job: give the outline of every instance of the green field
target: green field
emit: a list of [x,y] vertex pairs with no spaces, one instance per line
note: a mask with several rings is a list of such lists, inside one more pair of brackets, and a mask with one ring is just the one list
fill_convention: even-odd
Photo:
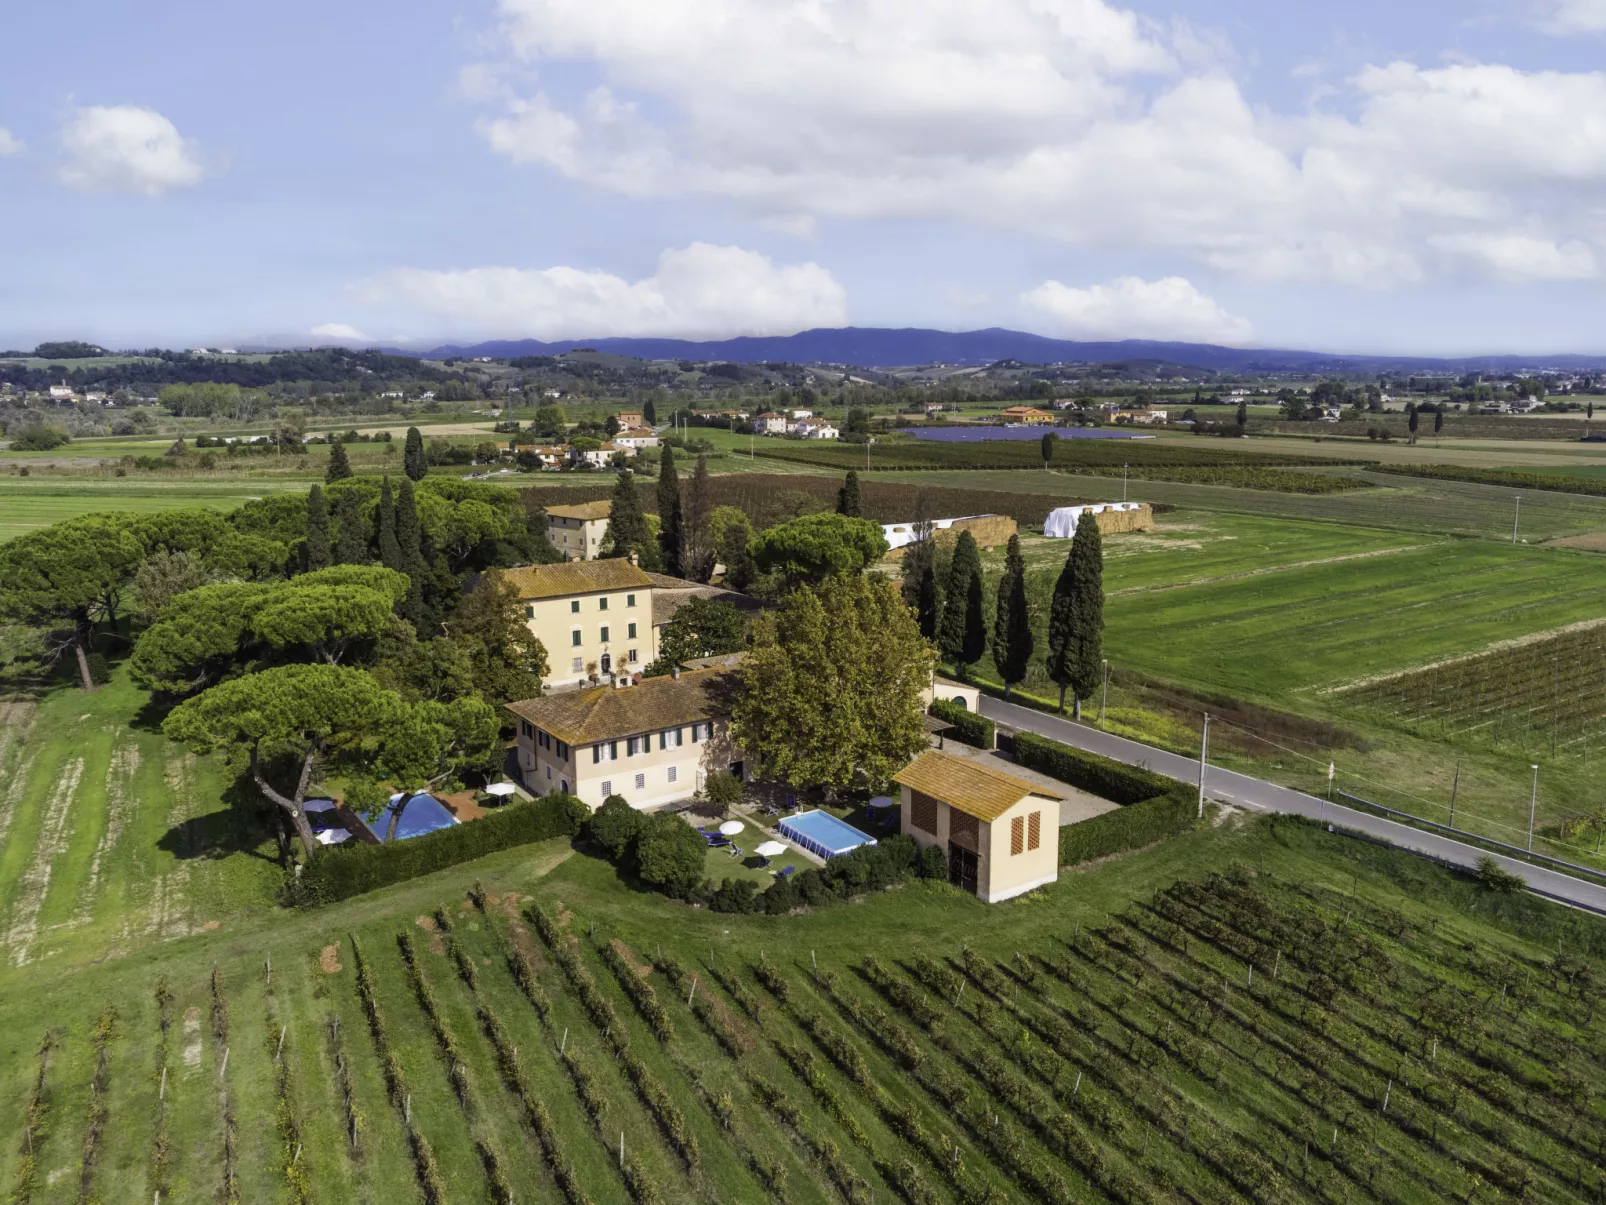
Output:
[[[6,924],[0,984],[0,1185],[34,1202],[126,1201],[210,1199],[230,1174],[241,1200],[398,1202],[422,1198],[408,1130],[421,1134],[450,1201],[490,1202],[496,1176],[515,1186],[517,1200],[564,1200],[553,1164],[595,1205],[635,1202],[914,1200],[1118,1200],[1145,1184],[1200,1200],[1342,1201],[1356,1192],[1396,1201],[1462,1200],[1478,1179],[1552,1200],[1590,1199],[1600,1173],[1573,1180],[1575,1153],[1606,1130],[1584,1052],[1603,1036],[1589,999],[1606,925],[1526,897],[1493,896],[1428,865],[1290,822],[1227,822],[1088,870],[1023,900],[991,908],[945,885],[918,882],[865,901],[787,917],[737,917],[690,909],[636,889],[606,863],[559,841],[519,849],[318,912],[283,913],[271,902],[277,867],[217,815],[222,776],[131,723],[141,698],[122,684],[87,697],[66,688],[46,695],[34,716],[9,712],[0,908]],[[616,939],[667,1014],[658,1039],[603,952]],[[356,979],[359,950],[390,1055],[391,1089]],[[1486,1004],[1491,981],[1511,989],[1500,1010]],[[1482,1028],[1444,1021],[1472,1007]],[[530,972],[526,988],[513,975],[516,949]],[[481,911],[465,895],[477,881],[486,893]],[[193,820],[189,845],[166,835]],[[1559,939],[1570,959],[1551,971]]]
[[289,489],[306,489],[308,482],[249,479],[123,479],[111,477],[55,477],[39,475],[26,478],[0,475],[0,541],[82,514],[100,511],[129,511],[143,513],[182,507],[203,507],[228,511],[250,500]]

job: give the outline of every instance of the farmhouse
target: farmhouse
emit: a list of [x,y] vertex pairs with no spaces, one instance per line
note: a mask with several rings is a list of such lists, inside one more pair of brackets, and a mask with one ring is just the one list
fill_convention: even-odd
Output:
[[548,538],[552,545],[567,558],[573,560],[592,560],[598,555],[611,516],[611,501],[603,500],[572,505],[551,506],[546,509]]
[[614,445],[620,448],[634,451],[646,447],[658,447],[660,438],[651,427],[632,427],[620,431],[613,439]]
[[967,758],[929,749],[893,777],[902,789],[901,809],[902,829],[922,847],[942,848],[948,859],[950,881],[986,902],[1001,902],[1057,880],[1059,796],[1050,795],[1033,784]]
[[614,415],[622,431],[646,426],[643,412],[637,411],[619,411]]
[[1001,417],[1005,423],[1044,424],[1053,424],[1054,416],[1049,412],[1030,406],[1019,405],[1009,407],[1002,411]]
[[637,670],[657,658],[657,637],[652,623],[654,580],[628,560],[612,558],[525,567],[499,571],[514,587],[524,608],[526,624],[546,648],[549,662],[549,684],[570,685]]
[[526,788],[537,795],[558,791],[574,795],[596,810],[611,795],[618,794],[638,809],[654,808],[686,799],[702,788],[709,773],[723,770],[745,779],[744,758],[731,742],[729,720],[733,680],[729,668],[716,667],[640,681],[553,694],[506,705],[518,719],[518,763]]

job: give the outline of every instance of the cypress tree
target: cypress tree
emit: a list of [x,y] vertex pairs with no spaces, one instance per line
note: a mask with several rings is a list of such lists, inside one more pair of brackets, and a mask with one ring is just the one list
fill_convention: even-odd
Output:
[[[1444,424],[1444,416],[1442,408],[1435,410],[1434,433],[1435,437],[1439,436],[1442,431]],[[1590,409],[1592,417],[1592,404]]]
[[388,476],[383,479],[378,511],[378,545],[380,561],[384,567],[400,572],[405,572],[403,559],[397,533],[394,500]]
[[712,492],[706,455],[699,455],[687,493],[682,518],[681,565],[686,577],[704,584],[710,580],[715,562],[715,552],[709,523],[713,508]]
[[353,473],[344,443],[337,440],[332,446],[325,477],[327,484],[352,477]]
[[423,584],[426,571],[421,531],[418,519],[413,481],[403,478],[395,508],[395,535],[400,560],[399,569],[408,575],[410,583],[408,594],[398,608],[398,613],[423,636],[425,624],[425,610],[423,598]]
[[335,514],[338,524],[338,530],[335,560],[341,564],[365,564],[368,560],[367,535],[354,492],[348,490],[341,495],[335,506]]
[[1005,698],[1009,697],[1012,686],[1024,679],[1033,648],[1033,643],[1025,585],[1025,568],[1017,536],[1011,536],[1006,555],[1005,570],[998,587],[993,642],[993,659],[1005,686]]
[[942,655],[956,667],[956,671],[963,677],[967,667],[979,661],[986,649],[986,634],[982,616],[982,579],[979,550],[972,533],[964,530],[957,541],[947,584],[945,606],[938,632],[938,644]]
[[1100,682],[1102,667],[1102,537],[1095,518],[1084,514],[1078,523],[1067,560],[1055,587],[1050,613],[1048,673],[1060,690],[1060,709],[1063,713],[1066,688],[1074,690],[1075,718],[1081,719],[1081,699],[1090,697]]
[[1237,409],[1236,418],[1237,434],[1242,437],[1246,432],[1247,423],[1248,419],[1246,402],[1240,401]]
[[311,488],[307,501],[306,541],[305,548],[305,567],[309,572],[327,568],[332,564],[330,541],[330,519],[326,500],[321,486],[314,484]]
[[620,473],[613,496],[607,538],[610,549],[609,555],[615,557],[628,557],[633,551],[644,569],[650,557],[656,564],[656,551],[634,482],[633,475],[628,469]]
[[404,472],[409,479],[415,482],[422,480],[427,473],[422,435],[416,427],[412,427],[407,430],[404,454]]
[[1408,405],[1409,413],[1407,426],[1410,436],[1409,442],[1413,445],[1416,441],[1419,425],[1419,414],[1414,405]]
[[1041,449],[1045,470],[1048,470],[1053,458],[1054,449],[1059,437],[1055,432],[1046,432],[1041,439]]
[[939,601],[934,566],[928,562],[924,567],[919,582],[916,610],[918,625],[922,634],[927,640],[935,641],[940,617]]
[[858,473],[850,470],[839,490],[836,510],[838,514],[850,517],[864,518]]
[[675,577],[685,577],[682,553],[683,524],[682,519],[682,507],[673,447],[666,444],[662,447],[657,485],[657,497],[660,521],[658,541],[665,573]]
[[644,403],[642,413],[643,421],[649,426],[656,426],[657,422],[656,408],[654,401],[650,399]]
[[745,591],[756,576],[757,570],[749,548],[752,535],[751,528],[744,516],[741,520],[728,523],[721,534],[718,559],[725,569],[723,583],[727,588],[738,591]]

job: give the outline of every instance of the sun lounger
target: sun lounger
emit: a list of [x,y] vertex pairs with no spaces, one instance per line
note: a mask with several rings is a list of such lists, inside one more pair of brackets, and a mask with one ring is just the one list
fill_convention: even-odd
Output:
[[796,865],[789,865],[777,872],[777,878],[786,878],[794,874],[797,870]]

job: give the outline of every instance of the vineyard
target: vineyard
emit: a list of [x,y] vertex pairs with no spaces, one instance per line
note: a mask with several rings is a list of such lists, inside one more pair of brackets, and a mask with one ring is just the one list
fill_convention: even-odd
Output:
[[1381,710],[1424,736],[1466,742],[1534,757],[1588,757],[1590,743],[1606,731],[1606,628],[1591,624],[1544,639],[1516,642],[1505,648],[1367,682],[1343,692],[1341,697]]
[[88,1200],[535,1202],[608,1205],[741,1201],[1002,1205],[1006,1202],[1591,1201],[1605,1194],[1606,1101],[1599,1078],[1598,967],[1572,951],[1520,953],[1512,941],[1475,943],[1375,897],[1233,863],[1223,872],[1178,881],[1091,923],[1038,914],[1026,941],[904,943],[890,930],[836,956],[789,939],[806,921],[749,922],[760,945],[735,952],[688,947],[681,925],[637,949],[557,902],[480,888],[427,914],[382,922],[292,961],[155,981],[139,999],[103,1003],[76,1031],[48,1018],[41,1039],[13,1058],[15,1124],[0,1159],[11,1201]]
[[1540,490],[1592,496],[1606,496],[1606,482],[1597,477],[1570,474],[1563,470],[1545,471],[1434,464],[1378,464],[1371,466],[1373,471],[1403,476],[1465,482],[1509,488],[1515,490]]

